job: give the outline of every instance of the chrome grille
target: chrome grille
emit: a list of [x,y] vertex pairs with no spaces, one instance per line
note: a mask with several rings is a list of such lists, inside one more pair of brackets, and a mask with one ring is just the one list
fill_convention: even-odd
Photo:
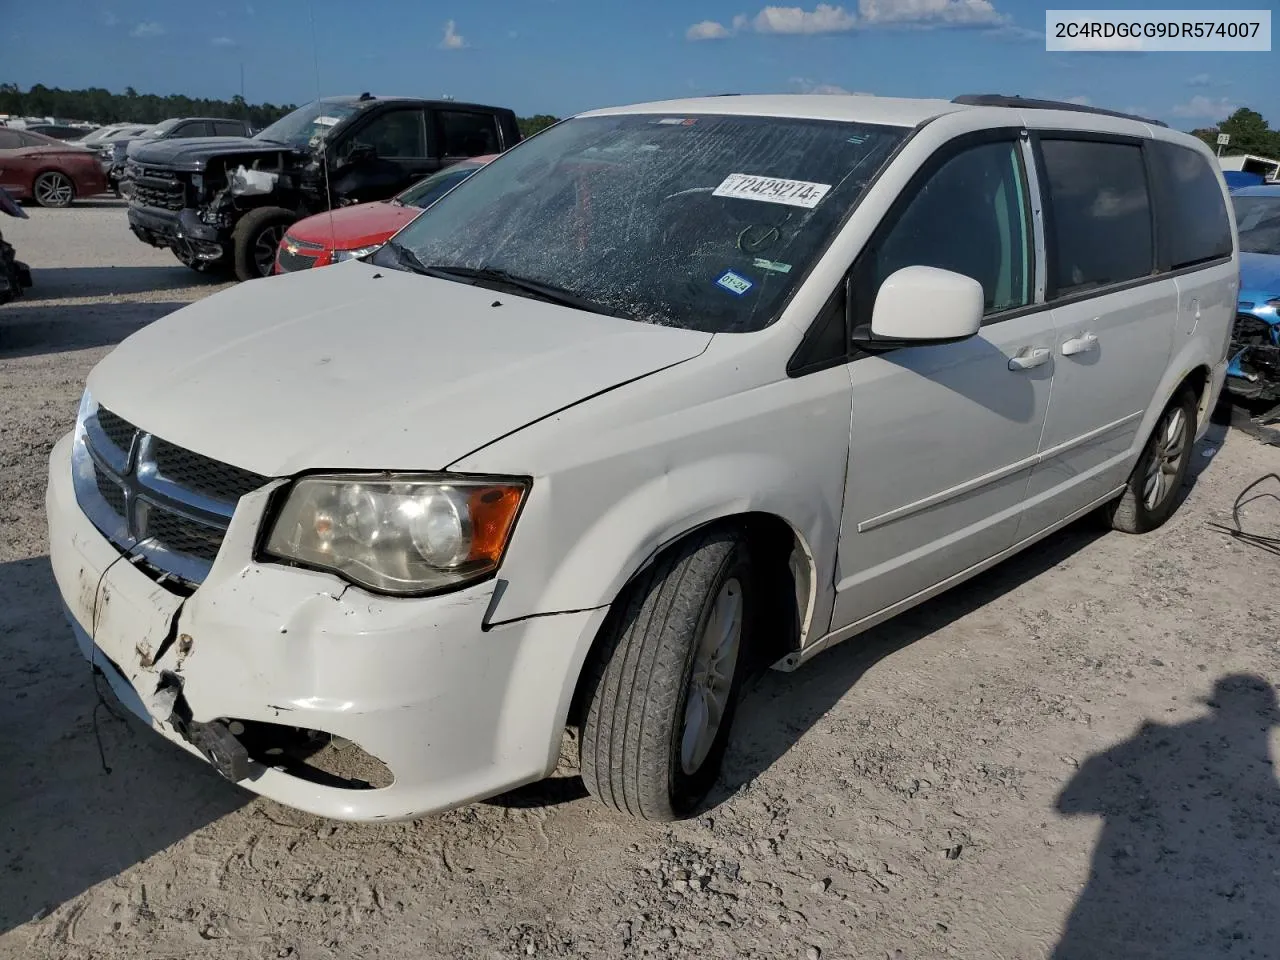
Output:
[[159,474],[174,483],[220,501],[234,505],[243,496],[262,486],[267,481],[263,476],[191,452],[161,439],[155,438],[152,448],[155,463]]
[[157,207],[176,211],[184,209],[186,197],[185,181],[172,171],[132,164],[130,168],[132,185],[131,201],[139,205]]
[[269,482],[269,478],[200,455],[140,430],[128,421],[101,407],[85,418],[83,432],[78,435],[74,467],[77,499],[96,527],[122,551],[141,556],[147,563],[142,567],[157,572],[157,579],[173,578],[194,586],[203,581],[216,557],[239,499]]

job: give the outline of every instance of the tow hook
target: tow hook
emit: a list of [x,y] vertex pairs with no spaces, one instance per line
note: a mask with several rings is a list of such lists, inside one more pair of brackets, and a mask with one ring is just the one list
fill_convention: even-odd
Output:
[[220,775],[233,782],[243,781],[250,776],[250,757],[245,747],[233,734],[227,723],[217,720],[206,723],[192,720],[190,709],[182,693],[182,678],[171,671],[163,671],[154,699],[158,702],[168,700],[173,704],[168,721],[175,730],[198,750]]
[[248,778],[250,771],[250,758],[245,748],[231,732],[227,725],[220,721],[205,723],[190,721],[185,724],[185,729],[179,728],[183,734],[205,757],[220,775],[233,782],[238,782]]

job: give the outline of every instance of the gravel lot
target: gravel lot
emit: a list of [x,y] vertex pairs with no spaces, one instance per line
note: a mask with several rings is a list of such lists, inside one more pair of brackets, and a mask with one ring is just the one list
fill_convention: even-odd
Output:
[[[572,773],[502,799],[415,823],[369,827],[333,824],[251,797],[138,725],[101,708],[63,620],[48,561],[43,506],[47,451],[70,424],[89,367],[129,332],[218,288],[129,236],[120,204],[104,201],[0,223],[36,275],[31,299],[0,308],[0,901],[0,957],[114,958],[579,957],[1146,958],[1274,957],[1280,949],[1280,790],[1271,757],[1280,745],[1272,685],[1280,678],[1280,558],[1215,531],[1245,484],[1280,467],[1280,450],[1217,427],[1193,460],[1197,476],[1173,522],[1154,535],[1135,539],[1081,524],[948,595],[821,657],[798,674],[766,676],[747,697],[715,806],[704,819],[667,827],[621,821],[586,800]],[[1243,511],[1249,529],[1280,535],[1280,501],[1260,498]]]

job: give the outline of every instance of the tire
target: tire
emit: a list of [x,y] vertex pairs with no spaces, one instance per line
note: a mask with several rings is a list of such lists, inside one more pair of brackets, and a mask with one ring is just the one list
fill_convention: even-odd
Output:
[[74,184],[70,177],[60,171],[52,170],[39,174],[33,183],[32,194],[35,200],[40,206],[48,208],[65,208],[70,206],[75,194]]
[[1178,493],[1184,484],[1189,467],[1197,422],[1198,402],[1193,391],[1185,389],[1176,394],[1162,413],[1137,462],[1123,494],[1106,509],[1106,517],[1113,529],[1132,534],[1147,533],[1163,525],[1173,513],[1178,503]]
[[[586,708],[579,744],[582,777],[587,790],[602,803],[622,813],[652,821],[673,821],[696,813],[719,772],[750,654],[755,608],[750,556],[744,535],[733,528],[710,528],[672,549],[633,582],[614,605],[604,628],[600,648],[589,667],[584,703]],[[707,704],[719,704],[720,722],[698,723],[714,716]],[[721,671],[708,671],[707,666],[717,660],[712,651],[718,651]],[[732,652],[733,620],[736,611],[737,643]]]
[[[232,262],[237,279],[245,281],[270,275],[273,269],[276,249],[285,232],[298,219],[293,212],[282,208],[263,207],[250,210],[237,224],[233,233]],[[265,257],[269,248],[270,257]]]

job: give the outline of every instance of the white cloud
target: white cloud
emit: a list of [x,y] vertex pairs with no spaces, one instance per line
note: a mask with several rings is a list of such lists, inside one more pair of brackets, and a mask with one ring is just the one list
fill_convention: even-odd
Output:
[[983,35],[1011,42],[1034,42],[1043,43],[1045,39],[1045,32],[1014,25],[1007,22],[991,29],[983,31]]
[[1003,23],[1007,18],[997,12],[990,0],[859,0],[859,13],[865,24],[956,25],[994,25]]
[[456,24],[454,20],[448,20],[445,26],[443,38],[440,45],[441,49],[450,50],[456,50],[465,48],[467,44],[464,37],[456,32]]
[[1201,73],[1188,78],[1186,82],[1188,86],[1197,87],[1207,87],[1211,85],[1211,78],[1209,74],[1205,73]]
[[1189,101],[1174,106],[1171,111],[1174,116],[1188,118],[1219,120],[1225,119],[1237,109],[1237,105],[1233,103],[1225,97],[1215,98],[1202,95],[1194,95]]
[[732,35],[730,29],[718,22],[707,20],[690,26],[686,32],[686,39],[690,41],[699,41],[725,39]]
[[138,23],[131,31],[131,36],[138,38],[146,38],[155,37],[163,35],[167,32],[165,27],[160,23],[153,21],[144,21]]
[[115,27],[119,22],[119,18],[112,10],[106,10],[102,12],[101,18],[104,25],[108,27]]
[[767,34],[818,34],[842,32],[854,29],[858,24],[857,16],[846,11],[843,7],[819,3],[812,12],[806,12],[803,8],[774,6],[766,7],[759,12],[751,23],[755,32]]
[[236,41],[230,37],[222,36],[212,37],[211,42],[212,46],[223,47],[231,47],[236,46]]
[[1006,16],[998,12],[990,0],[858,0],[857,11],[848,10],[842,5],[819,3],[811,10],[796,6],[766,6],[753,16],[740,14],[727,24],[713,20],[700,21],[687,29],[685,38],[691,41],[716,40],[747,32],[762,34],[811,35],[841,33],[861,28],[884,27],[992,27],[992,33],[1007,33],[1010,39],[1043,39],[1043,34],[1010,25]]
[[821,82],[808,78],[796,76],[789,78],[789,84],[799,92],[807,94],[843,95],[862,96],[874,96],[874,94],[858,91],[852,91],[835,84]]

